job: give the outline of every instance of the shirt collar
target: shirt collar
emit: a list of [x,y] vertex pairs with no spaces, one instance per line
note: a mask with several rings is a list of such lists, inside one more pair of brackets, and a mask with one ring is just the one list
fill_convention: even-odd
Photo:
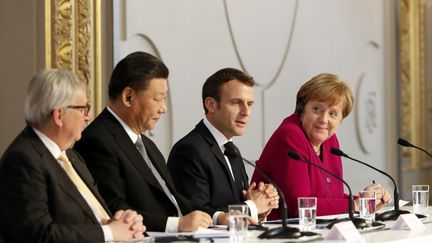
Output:
[[124,129],[134,144],[136,142],[139,136],[139,134],[137,134],[121,119],[111,108],[107,106],[107,110],[119,121],[121,125]]
[[55,159],[58,159],[62,153],[62,152],[59,146],[47,136],[37,129],[32,127],[32,128],[36,134],[52,155]]
[[208,128],[210,132],[215,139],[222,151],[224,151],[224,144],[228,142],[228,141],[232,141],[232,138],[228,140],[221,132],[210,123],[206,117],[203,120],[204,125]]

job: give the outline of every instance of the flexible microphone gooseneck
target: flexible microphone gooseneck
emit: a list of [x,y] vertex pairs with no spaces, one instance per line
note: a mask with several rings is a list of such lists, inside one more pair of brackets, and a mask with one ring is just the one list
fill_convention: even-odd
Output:
[[[324,171],[328,174],[345,184],[349,192],[348,209],[349,221],[350,220],[351,220],[357,229],[358,228],[364,228],[368,227],[368,226],[365,220],[360,218],[355,218],[354,216],[354,212],[353,207],[354,203],[351,189],[347,182],[338,176],[332,173],[326,169],[316,164],[312,163],[309,161],[304,159],[294,151],[288,151],[288,156],[293,159],[296,160],[303,162],[316,167]],[[339,219],[341,220],[337,220],[329,225],[330,227],[335,224],[343,221],[347,221],[348,219]]]
[[422,148],[416,146],[412,144],[406,140],[402,138],[399,138],[398,140],[398,144],[405,147],[412,147],[422,151],[428,155],[428,156],[432,157],[432,153],[431,155],[429,152]]
[[265,239],[287,239],[298,238],[302,236],[308,236],[317,235],[316,233],[310,232],[302,232],[297,228],[287,226],[287,207],[285,198],[279,186],[263,171],[253,163],[237,154],[235,152],[227,151],[226,149],[227,156],[239,156],[245,162],[255,168],[260,175],[266,180],[270,183],[274,185],[277,190],[279,195],[282,202],[281,214],[282,226],[277,228],[270,229],[264,232],[258,236],[258,238]]
[[385,172],[366,163],[351,157],[339,149],[335,148],[331,148],[331,153],[338,156],[342,156],[356,162],[366,166],[383,174],[390,178],[393,183],[394,187],[394,210],[390,210],[376,215],[376,219],[379,220],[383,221],[390,220],[395,220],[402,214],[406,214],[410,213],[409,211],[401,210],[399,208],[399,194],[397,185],[395,181],[392,176],[391,176]]

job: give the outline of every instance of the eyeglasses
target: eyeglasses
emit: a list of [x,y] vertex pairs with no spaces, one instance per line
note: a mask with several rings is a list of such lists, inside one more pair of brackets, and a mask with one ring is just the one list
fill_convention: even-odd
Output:
[[83,111],[84,115],[87,116],[88,116],[91,106],[90,104],[86,104],[85,106],[75,105],[70,105],[65,108],[75,109]]

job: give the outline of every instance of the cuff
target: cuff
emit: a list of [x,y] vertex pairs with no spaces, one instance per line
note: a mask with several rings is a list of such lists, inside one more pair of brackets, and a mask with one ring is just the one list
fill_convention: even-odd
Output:
[[259,222],[258,217],[258,210],[255,203],[251,200],[249,200],[245,201],[245,202],[249,208],[250,212],[250,215],[253,220],[257,222]]
[[109,225],[101,225],[104,236],[105,243],[107,241],[111,241],[115,240],[113,238],[113,234],[111,229]]
[[214,225],[218,225],[219,224],[218,221],[218,217],[221,213],[225,213],[221,211],[218,211],[214,213],[212,217],[213,223]]
[[168,217],[165,229],[166,234],[167,233],[173,233],[178,232],[179,217]]

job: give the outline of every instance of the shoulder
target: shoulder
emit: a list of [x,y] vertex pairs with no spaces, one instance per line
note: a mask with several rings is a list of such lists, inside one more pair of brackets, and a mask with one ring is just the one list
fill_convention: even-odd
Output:
[[301,126],[300,121],[297,115],[296,114],[292,114],[291,116],[285,118],[279,126],[272,135],[270,139],[281,141],[279,140],[286,141],[298,142],[306,139],[305,135]]

